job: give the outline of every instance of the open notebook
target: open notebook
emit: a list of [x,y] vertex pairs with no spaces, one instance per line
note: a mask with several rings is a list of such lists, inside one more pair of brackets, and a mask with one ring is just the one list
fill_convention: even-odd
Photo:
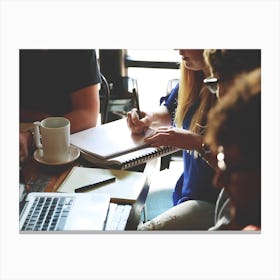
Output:
[[70,171],[66,177],[57,190],[58,192],[67,193],[73,193],[76,189],[86,185],[93,184],[100,182],[105,181],[113,177],[116,180],[94,188],[85,192],[90,193],[104,193],[108,194],[111,198],[111,202],[116,203],[125,203],[132,204],[136,202],[142,191],[147,181],[147,175],[141,172],[122,170],[106,169],[83,167],[74,166]]
[[20,231],[73,231],[96,230],[104,230],[109,209],[110,203],[110,196],[105,194],[85,193],[86,194],[78,193],[59,193],[33,192],[28,194],[25,205],[20,214],[20,219],[19,223]]
[[164,147],[149,147],[147,143],[144,142],[144,138],[152,134],[154,130],[150,128],[146,131],[145,135],[136,135],[132,134],[127,125],[126,119],[122,119],[108,123],[76,133],[71,135],[71,144],[79,148],[81,152],[81,156],[91,163],[96,167],[126,169],[143,163],[153,158],[173,153],[179,150],[178,148]]

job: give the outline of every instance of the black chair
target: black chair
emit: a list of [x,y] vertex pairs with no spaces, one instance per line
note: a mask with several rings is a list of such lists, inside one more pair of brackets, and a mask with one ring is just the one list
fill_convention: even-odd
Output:
[[138,96],[138,87],[137,80],[134,78],[126,76],[123,76],[110,83],[110,90],[109,113],[109,121],[111,121],[126,117],[126,113],[136,106],[139,101]]
[[176,78],[174,79],[169,80],[167,86],[166,95],[169,95],[174,87],[179,83],[179,79]]
[[107,123],[108,119],[109,102],[110,98],[110,89],[107,80],[103,74],[101,72],[100,74],[101,82],[101,86],[99,91],[100,99],[100,106],[101,120],[101,124],[103,124]]

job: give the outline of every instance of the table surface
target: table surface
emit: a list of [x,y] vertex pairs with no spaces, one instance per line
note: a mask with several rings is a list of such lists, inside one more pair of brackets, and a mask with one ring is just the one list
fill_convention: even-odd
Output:
[[[20,181],[25,184],[27,192],[56,192],[60,185],[64,180],[70,171],[74,166],[84,166],[85,162],[83,162],[80,158],[74,162],[67,164],[59,166],[50,166],[38,163],[32,156],[21,166],[20,175]],[[143,186],[143,188],[136,202],[132,205],[132,209],[129,217],[127,223],[126,230],[136,230],[139,223],[148,193],[149,189],[149,174],[151,174],[156,167],[156,160],[152,160],[149,162],[147,162],[143,170],[143,172],[147,174],[148,178],[147,182]],[[90,167],[89,165],[85,167]]]

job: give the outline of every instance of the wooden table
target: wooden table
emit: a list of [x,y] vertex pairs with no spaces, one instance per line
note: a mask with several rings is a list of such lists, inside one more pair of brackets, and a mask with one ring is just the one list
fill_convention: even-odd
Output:
[[[85,162],[80,159],[76,160],[75,162],[60,166],[50,166],[41,164],[35,161],[33,157],[31,157],[21,166],[20,177],[21,182],[25,184],[27,192],[56,192],[58,188],[70,171],[73,166],[85,166]],[[132,209],[126,225],[126,230],[136,230],[140,220],[142,211],[143,211],[146,199],[148,194],[150,182],[149,177],[157,166],[157,159],[148,162],[145,166],[143,172],[147,174],[147,180],[136,202],[132,205]],[[89,165],[86,167],[90,167]]]

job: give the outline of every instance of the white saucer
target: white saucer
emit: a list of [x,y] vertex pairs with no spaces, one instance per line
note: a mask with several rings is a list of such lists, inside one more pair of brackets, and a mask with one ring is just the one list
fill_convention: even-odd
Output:
[[80,155],[80,151],[78,148],[71,146],[70,147],[70,152],[69,150],[68,160],[63,162],[49,162],[44,160],[43,155],[43,150],[41,149],[37,149],[34,153],[33,155],[35,160],[40,163],[48,165],[62,165],[70,163],[76,160]]

